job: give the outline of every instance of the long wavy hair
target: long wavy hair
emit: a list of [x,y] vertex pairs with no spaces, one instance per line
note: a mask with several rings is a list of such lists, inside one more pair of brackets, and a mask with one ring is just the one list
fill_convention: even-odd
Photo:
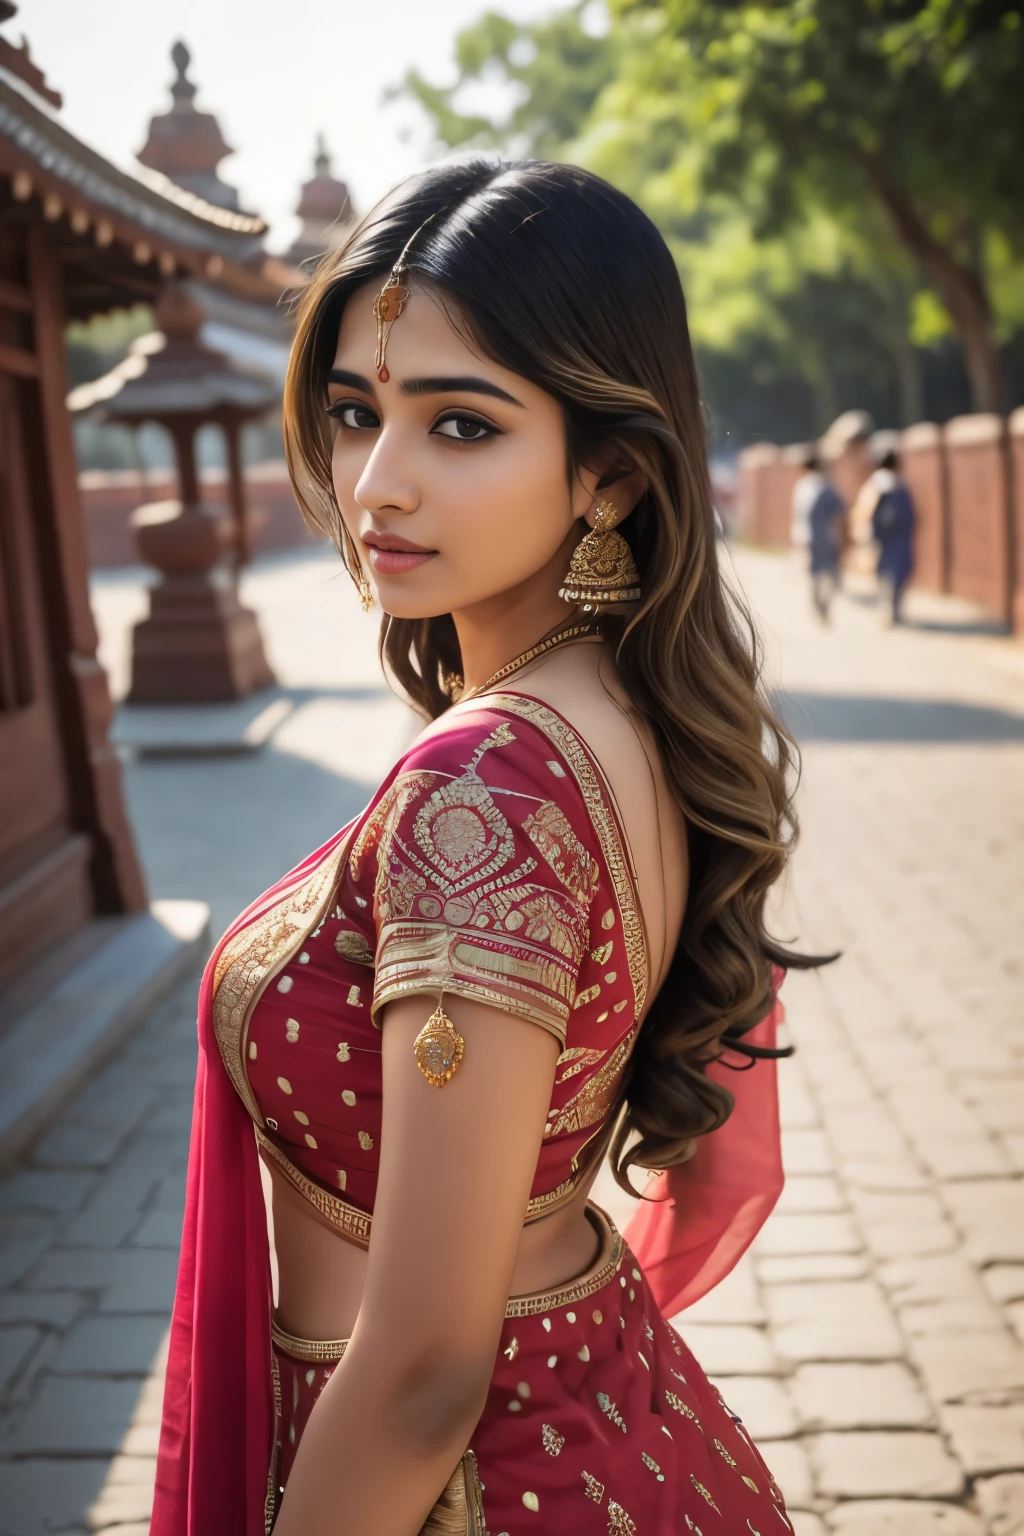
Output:
[[[762,693],[757,635],[742,602],[724,586],[719,568],[702,411],[680,280],[670,252],[655,226],[627,196],[581,168],[547,163],[474,161],[435,168],[406,181],[365,217],[340,250],[323,259],[301,300],[284,402],[284,443],[297,502],[311,526],[333,538],[354,581],[361,567],[333,493],[326,389],[343,309],[353,290],[388,273],[409,240],[408,270],[438,294],[454,322],[482,353],[550,393],[565,411],[568,478],[611,448],[619,473],[641,469],[648,489],[621,529],[631,546],[642,581],[643,599],[630,619],[604,623],[627,694],[653,734],[667,778],[688,827],[691,878],[685,917],[671,968],[643,1023],[626,1075],[613,1147],[616,1178],[627,1189],[629,1167],[666,1168],[689,1158],[697,1138],[721,1125],[732,1108],[732,1096],[706,1076],[706,1064],[728,1047],[744,1052],[743,1037],[772,1007],[772,965],[803,967],[817,962],[784,949],[765,929],[765,898],[784,868],[797,831],[791,799],[797,750]],[[384,617],[380,643],[384,666],[419,712],[434,720],[450,706],[444,678],[462,667],[451,615],[414,620]]]

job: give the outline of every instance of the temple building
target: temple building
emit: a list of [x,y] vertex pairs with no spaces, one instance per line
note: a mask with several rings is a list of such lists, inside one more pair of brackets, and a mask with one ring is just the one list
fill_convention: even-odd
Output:
[[331,158],[321,133],[317,140],[313,178],[303,184],[296,212],[301,221],[301,228],[298,236],[285,255],[286,260],[307,270],[324,254],[341,246],[356,221],[347,185],[332,175]]
[[[154,924],[122,795],[120,765],[107,737],[112,708],[89,601],[87,553],[67,391],[66,322],[156,301],[168,283],[220,295],[226,307],[274,314],[281,289],[263,249],[264,221],[163,177],[158,184],[120,169],[69,132],[60,121],[60,99],[26,50],[0,34],[0,785],[0,1158],[14,1154],[80,1077],[81,1065],[112,1045],[111,1029],[124,1029],[126,1014],[99,1018],[99,999],[117,996],[133,968],[111,957],[107,992],[94,979],[111,944],[128,943],[121,923]],[[85,954],[95,974],[72,1008],[39,1016],[43,984],[68,987]],[[136,984],[144,984],[145,930],[132,927],[129,946]],[[12,0],[0,0],[0,29],[16,15]]]

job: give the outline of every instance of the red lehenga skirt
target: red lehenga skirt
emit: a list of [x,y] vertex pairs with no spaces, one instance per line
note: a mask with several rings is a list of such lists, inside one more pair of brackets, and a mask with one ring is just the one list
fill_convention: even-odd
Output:
[[[593,1205],[588,1211],[601,1236],[601,1253],[587,1274],[559,1288],[509,1300],[487,1403],[467,1453],[423,1531],[474,1536],[594,1536],[747,1536],[791,1532],[782,1496],[738,1418],[730,1412],[677,1332],[664,1320],[637,1262],[607,1216]],[[276,1414],[275,1478],[270,1500],[272,1510],[285,1492],[296,1449],[317,1398],[344,1353],[345,1342],[299,1340],[274,1328],[274,1362]]]

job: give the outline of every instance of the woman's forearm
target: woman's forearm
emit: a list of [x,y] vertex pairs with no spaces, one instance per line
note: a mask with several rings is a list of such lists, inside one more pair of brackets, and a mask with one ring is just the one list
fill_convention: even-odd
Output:
[[275,1536],[415,1536],[456,1468],[484,1406],[488,1379],[477,1371],[423,1370],[419,1380],[390,1378],[372,1359],[362,1360],[353,1346],[324,1390],[304,1432],[275,1529]]

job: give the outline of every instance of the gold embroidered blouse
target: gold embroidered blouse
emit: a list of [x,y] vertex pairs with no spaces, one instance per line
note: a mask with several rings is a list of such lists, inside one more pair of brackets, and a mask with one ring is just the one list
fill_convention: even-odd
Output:
[[254,1121],[260,1146],[328,1222],[353,1242],[368,1243],[378,1167],[381,1114],[380,1013],[390,1000],[410,994],[470,996],[508,1011],[555,1034],[562,1047],[527,1217],[534,1220],[570,1197],[603,1143],[645,1002],[648,960],[628,854],[608,787],[584,744],[559,714],[526,696],[502,693],[461,711],[443,730],[411,747],[363,814],[257,904],[224,948],[215,979],[214,1025],[224,1064]]

